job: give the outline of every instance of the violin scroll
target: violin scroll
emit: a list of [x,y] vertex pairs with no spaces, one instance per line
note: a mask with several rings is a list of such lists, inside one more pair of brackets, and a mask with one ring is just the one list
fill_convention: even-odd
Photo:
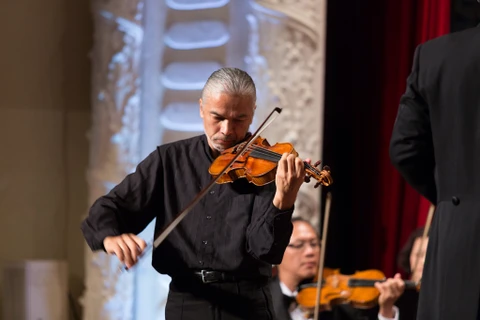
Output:
[[306,177],[305,181],[308,183],[312,177],[317,180],[317,182],[314,186],[314,188],[316,188],[321,185],[328,186],[332,184],[333,182],[333,178],[332,178],[330,169],[328,166],[324,166],[322,170],[315,168],[320,165],[321,161],[319,159],[314,165],[310,165],[306,164],[305,171],[306,169]]

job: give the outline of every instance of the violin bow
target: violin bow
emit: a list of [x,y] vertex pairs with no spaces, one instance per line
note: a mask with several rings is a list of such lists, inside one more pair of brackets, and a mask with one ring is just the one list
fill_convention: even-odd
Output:
[[[139,258],[140,258],[147,252],[151,250],[149,249],[155,250],[194,207],[208,192],[223,175],[234,163],[250,146],[270,124],[281,113],[282,109],[276,106],[255,132],[245,143],[245,144],[231,161],[225,167],[216,178],[211,181],[204,189],[200,191],[192,201],[186,206],[184,210],[177,215],[174,219],[155,239],[153,243],[149,243],[144,251]],[[125,265],[124,270],[128,270]]]
[[332,197],[330,192],[328,192],[326,198],[325,210],[325,214],[323,224],[323,228],[321,244],[320,253],[320,259],[317,280],[316,302],[315,307],[314,316],[314,320],[319,320],[319,308],[320,294],[322,289],[322,285],[324,265],[325,257],[326,245],[328,225]]
[[[434,212],[435,212],[435,205],[431,204],[428,211],[427,220],[424,229],[422,237],[420,243],[420,251],[421,249],[422,251],[424,242],[428,234],[431,224]],[[411,274],[414,274],[418,266],[420,258],[419,255],[416,255],[414,266],[412,269]],[[420,279],[416,285],[418,285],[421,281],[422,277],[420,277]]]

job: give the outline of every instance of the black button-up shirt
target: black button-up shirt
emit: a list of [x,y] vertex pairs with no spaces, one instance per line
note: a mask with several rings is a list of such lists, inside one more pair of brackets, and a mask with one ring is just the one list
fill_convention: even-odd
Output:
[[[292,232],[291,218],[293,209],[282,211],[275,207],[272,203],[276,188],[274,182],[261,187],[256,186],[245,179],[241,179],[231,183],[214,185],[210,192],[201,200],[177,226],[154,252],[152,264],[157,271],[172,276],[181,276],[199,269],[208,269],[229,272],[239,275],[256,275],[271,276],[271,265],[280,263]],[[88,217],[83,221],[81,226],[85,239],[92,250],[104,250],[103,241],[105,237],[129,233],[138,234],[156,217],[155,231],[157,235],[179,214],[212,179],[208,171],[213,160],[206,136],[202,135],[160,146],[138,165],[135,172],[129,175],[106,195],[98,199],[92,206]]]

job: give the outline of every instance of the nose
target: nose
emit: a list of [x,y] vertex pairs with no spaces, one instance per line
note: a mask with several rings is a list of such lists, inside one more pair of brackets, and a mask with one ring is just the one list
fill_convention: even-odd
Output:
[[312,246],[313,245],[307,245],[305,250],[304,253],[306,256],[310,256],[314,255],[317,250],[317,248]]
[[233,132],[233,125],[231,121],[225,120],[222,123],[221,128],[221,132],[223,135],[228,136],[232,134]]

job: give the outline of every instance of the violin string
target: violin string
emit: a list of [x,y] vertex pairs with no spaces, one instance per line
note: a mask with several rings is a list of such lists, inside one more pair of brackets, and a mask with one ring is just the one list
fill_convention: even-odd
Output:
[[[260,146],[252,145],[247,148],[247,151],[251,151],[264,157],[265,160],[268,160],[277,162],[281,159],[281,155],[264,147]],[[306,168],[307,168],[317,174],[321,173],[314,167],[308,163],[304,161]]]
[[279,161],[281,158],[281,154],[275,152],[267,149],[263,147],[259,146],[250,146],[248,149],[256,154],[260,154],[269,158],[265,160]]
[[[272,151],[269,150],[262,147],[254,146],[253,149],[252,153],[255,152],[253,155],[257,154],[261,155],[265,158],[264,159],[273,161],[277,162],[281,159],[281,155]],[[313,166],[306,162],[304,162],[306,168],[314,172],[315,172],[318,176],[320,173],[317,168],[313,167]]]

